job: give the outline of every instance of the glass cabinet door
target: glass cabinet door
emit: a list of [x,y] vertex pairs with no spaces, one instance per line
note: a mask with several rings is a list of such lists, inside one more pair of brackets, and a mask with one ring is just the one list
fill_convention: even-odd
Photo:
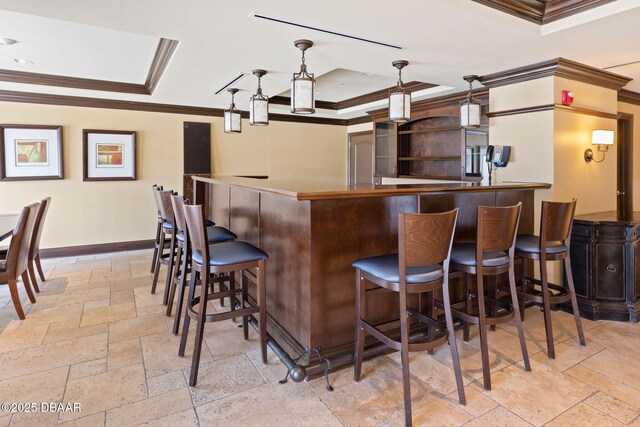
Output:
[[395,177],[397,173],[397,149],[396,128],[394,122],[377,122],[375,125],[375,176]]

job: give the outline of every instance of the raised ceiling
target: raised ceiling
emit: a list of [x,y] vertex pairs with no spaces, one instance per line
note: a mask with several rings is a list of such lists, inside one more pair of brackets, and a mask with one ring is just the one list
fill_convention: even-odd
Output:
[[[0,37],[9,37],[20,41],[14,46],[0,46],[0,69],[6,69],[144,84],[160,38],[176,40],[180,43],[152,95],[121,93],[7,82],[0,82],[0,89],[43,93],[220,108],[228,107],[229,97],[226,91],[214,96],[215,91],[242,72],[248,74],[234,85],[242,90],[236,97],[238,108],[246,109],[257,80],[250,73],[253,68],[265,68],[269,73],[263,80],[264,93],[272,96],[286,93],[293,73],[300,65],[300,53],[293,45],[294,40],[306,37],[316,43],[307,53],[308,68],[318,76],[318,99],[336,102],[393,85],[398,73],[390,64],[395,59],[408,59],[411,64],[403,72],[403,80],[439,84],[421,96],[434,96],[467,89],[462,76],[468,74],[488,74],[557,57],[563,57],[601,68],[640,61],[637,42],[640,38],[640,0],[618,0],[542,27],[470,0],[410,0],[397,4],[359,0],[342,1],[326,0],[309,8],[290,0],[224,2],[204,0],[177,2],[150,0],[82,0],[0,0]],[[630,65],[609,70],[635,78],[626,88],[640,92],[640,67]],[[362,116],[363,110],[346,112],[320,110],[317,116],[346,118]],[[325,32],[255,18],[256,13],[329,31]],[[15,64],[12,59],[18,56],[33,60],[33,64]],[[404,48],[399,49],[361,41],[358,37]],[[286,106],[273,106],[277,112],[286,112]],[[331,32],[352,36],[342,37]]]

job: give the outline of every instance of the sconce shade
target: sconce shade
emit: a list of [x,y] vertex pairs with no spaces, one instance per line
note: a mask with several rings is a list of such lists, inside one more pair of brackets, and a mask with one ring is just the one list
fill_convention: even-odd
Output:
[[614,145],[614,131],[610,130],[593,130],[592,135],[592,145]]
[[250,98],[249,115],[250,113],[249,121],[250,125],[257,126],[264,126],[269,124],[268,111],[268,97],[262,94],[261,81],[261,77],[268,73],[264,70],[257,69],[251,72],[258,77],[258,85],[257,92]]
[[315,113],[315,83],[314,74],[307,72],[305,60],[305,51],[309,48],[313,46],[313,42],[309,40],[295,40],[294,45],[302,51],[302,62],[299,73],[294,73],[291,82],[291,112],[295,114],[311,114]]
[[402,78],[402,69],[408,65],[408,61],[403,60],[392,61],[393,66],[398,69],[399,76],[396,88],[391,90],[389,93],[389,120],[392,122],[406,122],[410,120],[411,106],[411,94],[406,91],[403,85]]
[[227,90],[232,95],[232,99],[229,110],[224,110],[224,133],[241,133],[241,112],[235,108],[234,97],[235,93],[237,93],[239,89],[231,88]]

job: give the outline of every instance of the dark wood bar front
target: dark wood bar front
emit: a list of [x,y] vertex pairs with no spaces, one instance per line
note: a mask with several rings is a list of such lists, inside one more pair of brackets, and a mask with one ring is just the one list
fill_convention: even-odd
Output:
[[[307,349],[311,350],[308,361],[312,368],[320,361],[313,349],[318,348],[323,359],[328,357],[334,366],[352,362],[354,336],[355,274],[352,262],[360,258],[397,251],[397,215],[401,212],[440,212],[460,207],[455,241],[472,241],[475,237],[476,206],[502,206],[523,203],[519,232],[532,233],[534,221],[534,190],[548,188],[549,184],[513,183],[488,185],[467,183],[360,186],[356,187],[290,182],[276,182],[271,180],[234,177],[194,178],[195,201],[205,204],[205,210],[213,221],[234,231],[238,238],[257,245],[270,255],[267,265],[267,291],[268,333],[294,359]],[[375,323],[397,319],[397,295],[375,292],[367,301],[367,317]]]

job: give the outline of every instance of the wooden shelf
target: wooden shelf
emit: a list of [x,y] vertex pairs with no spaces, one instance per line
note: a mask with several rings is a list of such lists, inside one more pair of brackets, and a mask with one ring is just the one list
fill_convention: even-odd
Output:
[[447,180],[460,181],[461,177],[459,176],[444,176],[422,175],[399,175],[396,177],[401,178],[405,178],[424,179],[428,179]]
[[462,129],[460,126],[455,126],[451,127],[434,128],[428,129],[418,129],[406,130],[398,131],[399,136],[400,135],[410,134],[425,133],[436,132],[455,131],[453,130],[458,131]]
[[460,160],[462,156],[417,156],[415,157],[399,157],[398,160],[403,161],[451,161]]

